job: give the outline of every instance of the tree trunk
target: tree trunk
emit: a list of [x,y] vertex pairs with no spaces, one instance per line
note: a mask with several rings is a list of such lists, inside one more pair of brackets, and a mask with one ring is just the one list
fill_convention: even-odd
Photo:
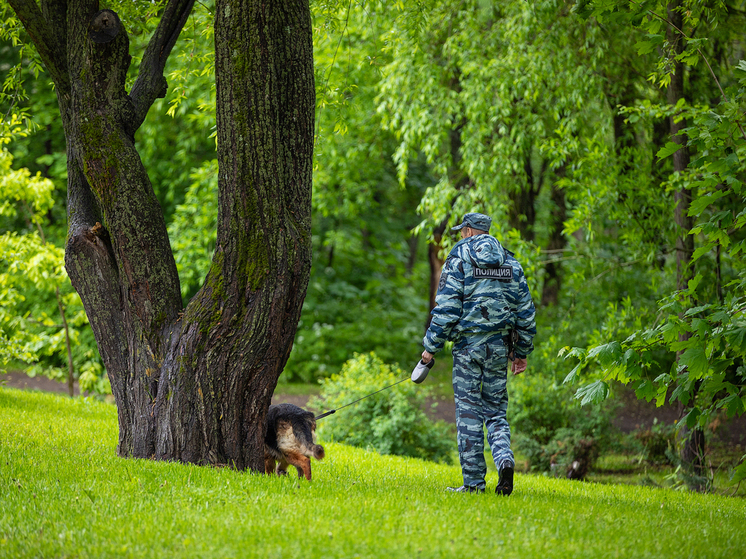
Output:
[[541,301],[542,307],[558,305],[562,283],[561,264],[560,260],[567,243],[564,233],[564,224],[567,217],[566,199],[564,190],[557,185],[557,179],[565,176],[566,170],[564,165],[556,171],[556,177],[551,186],[551,194],[552,206],[549,241],[547,247],[550,256],[545,266],[545,273]]
[[263,471],[264,420],[271,396],[290,351],[310,273],[311,247],[311,170],[315,100],[310,11],[307,1],[218,0],[215,9],[219,205],[217,247],[204,286],[182,311],[179,281],[162,213],[134,144],[133,136],[156,97],[165,95],[164,65],[195,0],[169,0],[144,56],[136,82],[128,96],[123,86],[130,61],[127,34],[114,11],[98,11],[98,1],[43,2],[41,11],[32,0],[9,0],[34,40],[47,45],[39,50],[55,81],[67,141],[68,161],[68,237],[65,266],[82,299],[107,370],[118,409],[120,435],[117,453],[124,456],[216,464]]
[[428,258],[430,273],[429,296],[429,306],[425,328],[426,331],[429,327],[432,317],[430,313],[436,306],[435,302],[442,269],[445,261],[441,258],[440,253],[442,249],[442,239],[448,223],[448,217],[446,217],[438,226],[434,228],[432,235],[432,242],[428,243]]
[[[451,215],[450,210],[439,224],[433,228],[432,241],[428,243],[428,258],[430,273],[429,298],[429,307],[425,327],[425,331],[429,328],[432,317],[430,313],[436,306],[435,302],[441,273],[445,260],[440,255],[443,248],[443,236],[446,232],[447,226]],[[449,178],[456,190],[461,190],[469,187],[471,180],[466,171],[461,168],[462,156],[461,152],[462,144],[461,133],[467,121],[462,117],[458,122],[449,132],[449,151],[451,162],[449,173]],[[449,84],[451,89],[457,93],[461,92],[460,79],[460,71],[456,68],[455,73]],[[455,198],[451,202],[451,208],[457,199]]]
[[[429,308],[424,330],[429,328],[432,317],[430,313],[436,306],[435,302],[441,273],[445,260],[440,255],[443,248],[443,236],[446,232],[447,226],[451,215],[450,210],[440,223],[432,229],[432,242],[428,243],[428,259],[430,271],[429,302]],[[461,118],[458,123],[449,132],[449,150],[451,161],[449,172],[449,177],[456,190],[468,189],[472,181],[467,172],[461,168],[462,156],[461,152],[462,144],[461,134],[466,122],[465,118]],[[450,83],[451,89],[456,92],[461,92],[460,79],[460,73],[457,69],[455,74]],[[455,198],[451,202],[451,208],[457,199]]]
[[532,242],[535,238],[536,204],[536,199],[539,194],[544,177],[546,162],[544,162],[537,181],[534,175],[533,167],[531,163],[531,149],[527,149],[524,158],[525,185],[517,179],[518,188],[510,192],[511,204],[508,213],[508,221],[511,227],[519,231],[523,239]]
[[[694,237],[689,233],[693,226],[693,220],[688,214],[691,197],[685,188],[675,191],[675,222],[679,230],[676,242],[677,290],[686,289],[689,281],[693,276],[693,272],[691,259],[694,251]],[[683,464],[700,477],[704,471],[705,435],[701,429],[696,428],[690,431],[684,430],[685,436],[681,456]],[[674,115],[670,117],[671,141],[682,146],[673,156],[674,173],[684,173],[689,165],[690,156],[685,135],[682,131],[686,126],[686,121]],[[670,24],[667,30],[667,37],[669,44],[673,45],[671,56],[681,54],[684,49],[684,38],[674,28],[682,29],[683,19],[680,10],[682,6],[681,0],[676,0],[668,5],[668,16]],[[667,93],[668,103],[673,106],[684,97],[684,65],[676,60]],[[682,341],[688,339],[689,334],[681,334]]]

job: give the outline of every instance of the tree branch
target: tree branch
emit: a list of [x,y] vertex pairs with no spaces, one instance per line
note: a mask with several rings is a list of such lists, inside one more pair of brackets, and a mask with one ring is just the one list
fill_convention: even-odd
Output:
[[59,47],[64,62],[66,63],[67,51],[67,18],[68,0],[41,0],[41,11],[46,22]]
[[131,90],[130,95],[135,107],[135,111],[132,122],[128,123],[129,132],[133,134],[143,122],[150,107],[157,98],[165,97],[167,84],[163,73],[167,59],[193,7],[195,0],[170,0],[156,30],[153,34],[141,62],[137,79]]
[[[673,28],[678,33],[687,40],[692,40],[683,30],[668,19],[649,9],[644,8],[641,3],[634,0],[630,0],[630,2],[639,6],[647,12]],[[720,92],[722,98],[726,103],[730,102],[722,87],[707,58],[699,47],[696,47],[696,51],[704,61],[708,69]],[[740,130],[744,140],[746,140],[746,133],[740,120],[736,118],[735,122]]]
[[56,19],[52,22],[47,21],[37,3],[33,0],[7,0],[31,38],[44,64],[58,89],[66,93],[70,90],[70,84],[67,67],[66,51],[63,44],[59,42],[57,33],[52,29],[52,25],[57,23]]
[[[181,309],[181,297],[176,266],[171,251],[161,209],[127,127],[133,120],[134,108],[124,89],[126,74],[130,63],[129,42],[124,26],[116,13],[105,9],[89,15],[90,3],[70,4],[68,19],[73,81],[71,100],[73,111],[67,136],[70,156],[75,159],[68,166],[75,171],[69,178],[69,233],[66,254],[69,274],[77,290],[86,292],[90,305],[108,296],[107,322],[117,313],[124,324],[138,323],[137,330],[154,335],[157,327]],[[92,318],[97,310],[86,308],[99,341],[112,339],[113,328]],[[121,361],[128,359],[126,351]]]

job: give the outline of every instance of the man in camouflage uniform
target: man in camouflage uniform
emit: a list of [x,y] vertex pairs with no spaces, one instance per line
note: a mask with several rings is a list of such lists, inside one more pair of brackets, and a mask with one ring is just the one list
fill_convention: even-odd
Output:
[[[483,425],[487,426],[488,440],[499,475],[497,494],[509,495],[513,490],[514,457],[510,447],[510,429],[506,417],[508,398],[506,385],[508,360],[513,359],[511,369],[516,376],[526,369],[528,355],[532,352],[535,333],[535,309],[521,265],[496,239],[488,234],[492,218],[480,213],[468,213],[461,224],[452,229],[459,230],[462,238],[451,251],[443,267],[431,322],[423,341],[425,349],[421,358],[428,363],[449,339],[453,341],[453,385],[455,398],[458,446],[464,486],[448,489],[459,492],[483,492],[485,488],[484,432]],[[509,343],[513,354],[509,355]],[[512,332],[515,343],[511,344]]]

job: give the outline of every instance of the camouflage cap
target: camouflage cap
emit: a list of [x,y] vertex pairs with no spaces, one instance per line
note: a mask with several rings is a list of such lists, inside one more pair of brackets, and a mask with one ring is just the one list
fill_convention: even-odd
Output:
[[452,228],[453,232],[460,230],[464,227],[470,227],[477,230],[485,231],[489,231],[491,224],[491,218],[485,214],[477,213],[466,213],[462,223]]

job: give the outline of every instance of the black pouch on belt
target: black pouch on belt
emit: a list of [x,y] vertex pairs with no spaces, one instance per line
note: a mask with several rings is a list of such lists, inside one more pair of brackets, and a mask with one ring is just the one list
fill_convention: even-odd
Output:
[[508,351],[508,357],[510,361],[514,361],[515,358],[514,353],[515,346],[518,337],[517,332],[515,329],[509,331],[507,335],[505,335],[503,339]]

